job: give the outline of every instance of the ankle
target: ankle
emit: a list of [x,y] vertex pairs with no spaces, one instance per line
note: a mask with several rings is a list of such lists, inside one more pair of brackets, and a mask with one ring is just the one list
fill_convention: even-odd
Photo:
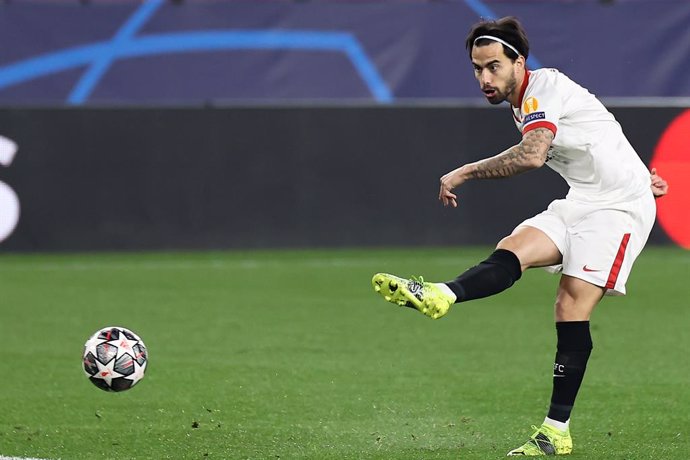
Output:
[[563,422],[546,417],[543,423],[561,432],[567,432],[569,428],[569,425],[570,419],[569,419],[564,422]]
[[434,283],[436,287],[440,289],[444,294],[448,296],[452,299],[451,303],[455,303],[457,299],[457,298],[456,294],[452,291],[448,285],[444,283]]

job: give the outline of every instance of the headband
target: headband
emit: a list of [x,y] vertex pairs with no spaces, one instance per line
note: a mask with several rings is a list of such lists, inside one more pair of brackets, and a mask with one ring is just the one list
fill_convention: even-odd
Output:
[[486,39],[501,43],[502,44],[506,46],[513,51],[519,56],[523,55],[513,46],[504,40],[494,36],[488,35],[483,35],[478,37],[474,40],[473,44],[476,44],[477,41],[481,39]]

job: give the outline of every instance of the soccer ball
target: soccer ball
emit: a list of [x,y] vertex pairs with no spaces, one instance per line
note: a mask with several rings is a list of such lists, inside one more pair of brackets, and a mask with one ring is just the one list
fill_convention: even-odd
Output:
[[87,376],[92,383],[102,390],[118,392],[128,390],[138,383],[144,376],[148,361],[148,353],[144,343],[134,332],[122,327],[106,327],[93,334],[84,345],[83,358],[83,368]]

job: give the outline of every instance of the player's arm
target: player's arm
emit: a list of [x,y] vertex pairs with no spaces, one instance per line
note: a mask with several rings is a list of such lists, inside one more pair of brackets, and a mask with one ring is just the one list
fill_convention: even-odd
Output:
[[457,207],[457,196],[451,191],[455,188],[470,179],[493,179],[513,176],[543,166],[546,160],[548,150],[554,137],[553,132],[547,128],[537,128],[526,133],[520,143],[495,156],[464,165],[444,175],[441,179],[439,199],[446,206],[450,205]]

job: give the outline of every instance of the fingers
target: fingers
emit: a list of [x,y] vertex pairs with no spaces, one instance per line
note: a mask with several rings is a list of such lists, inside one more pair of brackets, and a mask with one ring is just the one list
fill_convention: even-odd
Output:
[[455,208],[459,207],[458,206],[458,203],[456,199],[454,198],[444,198],[443,202],[443,206],[451,206]]
[[443,204],[445,206],[451,205],[453,207],[457,207],[457,196],[448,190],[442,187],[439,193],[439,199]]
[[668,192],[668,183],[661,177],[656,174],[656,168],[652,168],[650,172],[651,174],[651,185],[652,191],[655,197],[658,198],[667,194]]
[[445,196],[441,198],[441,200],[444,206],[449,206],[449,205],[455,208],[457,207],[457,198],[454,196],[449,197]]
[[463,182],[462,177],[458,174],[462,169],[462,167],[441,176],[440,181],[439,199],[443,204],[445,206],[451,206],[455,208],[457,207],[457,196],[451,191]]
[[651,177],[651,184],[653,193],[656,198],[660,197],[668,193],[668,183],[661,177],[657,173],[657,169],[653,167],[650,171]]
[[441,201],[442,201],[443,205],[447,207],[449,205],[455,208],[457,207],[457,199],[455,196],[449,197],[444,196]]
[[665,180],[658,176],[653,176],[652,179],[652,185],[658,187],[662,187],[662,188],[667,186],[667,182]]

